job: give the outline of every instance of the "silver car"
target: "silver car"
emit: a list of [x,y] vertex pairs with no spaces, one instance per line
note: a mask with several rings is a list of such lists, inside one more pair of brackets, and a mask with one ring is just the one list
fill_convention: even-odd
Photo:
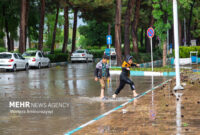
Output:
[[71,61],[72,63],[78,61],[82,61],[88,63],[86,62],[93,61],[93,55],[91,54],[89,54],[88,50],[82,49],[78,49],[80,50],[76,50],[73,54],[72,52],[71,59]]
[[51,63],[50,64],[50,59],[46,57],[44,57],[43,53],[40,51],[28,51],[24,53],[23,54],[22,56],[26,58],[28,60],[30,68],[31,67],[37,67],[39,69],[42,67],[50,67]]
[[[111,56],[112,59],[115,59],[116,57],[116,52],[115,48],[110,48],[110,54],[107,56]],[[107,55],[105,51],[104,50],[104,55]]]
[[15,72],[16,70],[20,70],[23,69],[28,70],[29,68],[29,64],[28,62],[25,58],[21,56],[21,54],[16,53],[4,52],[2,53],[0,53],[0,69],[2,69],[11,70]]

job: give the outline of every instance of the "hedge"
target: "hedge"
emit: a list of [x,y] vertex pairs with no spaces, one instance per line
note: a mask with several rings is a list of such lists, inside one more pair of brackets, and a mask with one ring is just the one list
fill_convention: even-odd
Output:
[[0,47],[0,52],[6,52],[6,48],[2,47]]
[[68,57],[69,57],[68,53],[57,53],[53,54],[49,54],[45,56],[48,57],[52,63],[57,62],[63,62],[68,61]]
[[102,58],[102,57],[104,54],[104,50],[98,49],[100,50],[89,50],[89,54],[90,52],[92,54],[94,58]]
[[[190,56],[190,52],[193,51],[198,51],[198,56],[200,56],[200,46],[194,46],[188,47],[183,46],[179,47],[179,52],[180,58],[189,58]],[[174,50],[173,53],[174,55]]]

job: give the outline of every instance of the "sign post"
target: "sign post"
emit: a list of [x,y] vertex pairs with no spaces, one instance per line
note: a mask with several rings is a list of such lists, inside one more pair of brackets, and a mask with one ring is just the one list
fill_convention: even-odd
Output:
[[[148,27],[147,34],[148,38],[149,36],[151,47],[151,59],[152,73],[154,71],[153,68],[153,52],[152,39],[154,35],[154,30],[151,26],[149,29]],[[152,77],[152,89],[154,87],[154,83],[153,74]]]
[[147,34],[148,38],[149,36],[151,47],[151,57],[152,69],[152,73],[153,71],[153,51],[152,47],[153,49],[152,43],[152,39],[154,35],[154,30],[151,26],[149,29],[148,27]]
[[112,43],[112,36],[111,35],[107,35],[106,38],[107,44],[109,47],[110,53],[109,58],[110,68],[111,66],[111,51],[110,47]]

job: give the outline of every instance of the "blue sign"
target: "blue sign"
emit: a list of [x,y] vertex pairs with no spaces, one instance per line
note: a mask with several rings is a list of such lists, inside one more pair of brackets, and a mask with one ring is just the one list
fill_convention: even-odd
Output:
[[112,44],[112,36],[111,35],[107,35],[106,37],[107,43],[108,45]]
[[105,54],[106,56],[110,56],[110,48],[106,48],[105,50]]
[[150,39],[151,38],[154,36],[154,30],[151,26],[150,29],[149,27],[147,31],[147,35]]
[[172,47],[172,43],[170,43],[170,50]]

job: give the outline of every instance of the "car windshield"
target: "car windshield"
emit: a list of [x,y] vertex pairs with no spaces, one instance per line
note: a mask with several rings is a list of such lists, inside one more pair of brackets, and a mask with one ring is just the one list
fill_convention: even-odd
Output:
[[0,54],[0,59],[9,59],[13,56],[11,54]]
[[22,55],[20,54],[18,54],[18,55],[20,59],[24,59]]
[[36,56],[36,52],[25,52],[22,56],[24,57],[31,56]]
[[84,53],[84,50],[78,50],[74,53]]

